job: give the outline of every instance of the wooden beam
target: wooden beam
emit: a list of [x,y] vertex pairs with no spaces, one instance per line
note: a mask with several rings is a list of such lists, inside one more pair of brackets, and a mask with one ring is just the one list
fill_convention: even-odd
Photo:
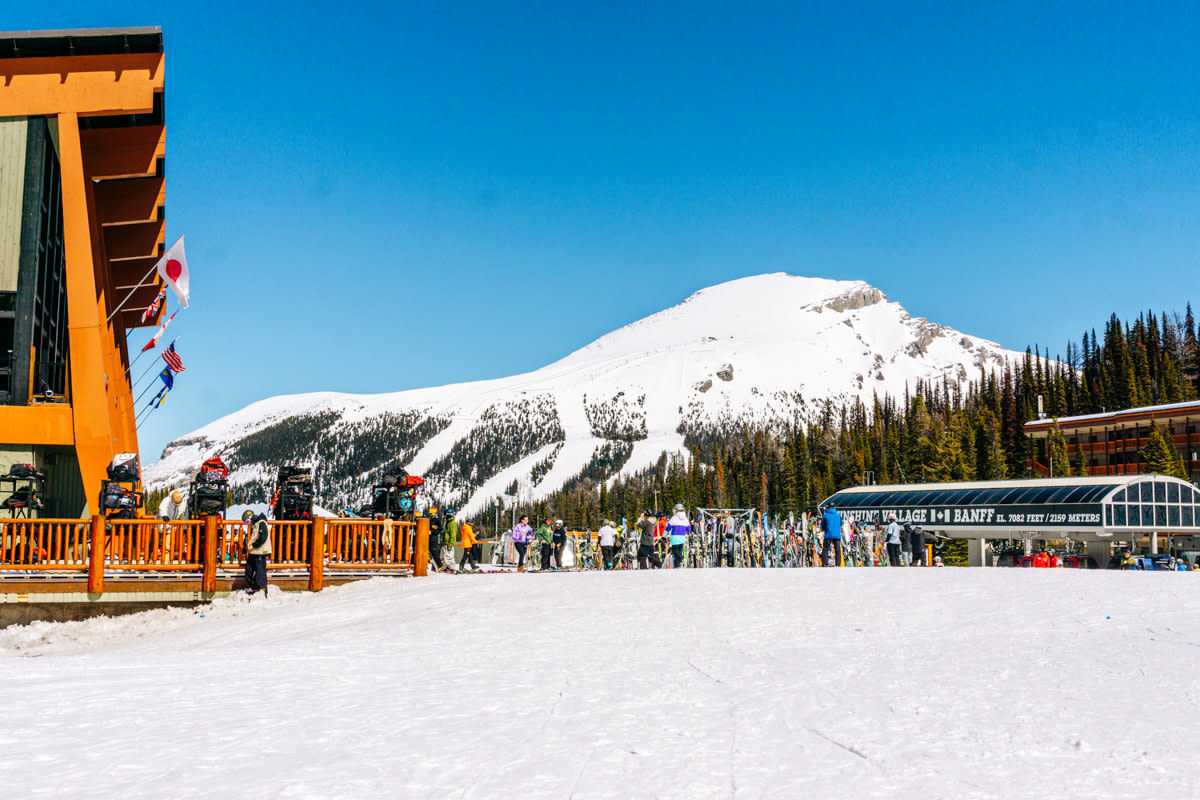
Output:
[[106,227],[103,229],[106,254],[110,262],[135,259],[140,260],[156,256],[158,244],[165,238],[165,222],[154,221],[140,223]]
[[165,125],[119,128],[107,128],[80,131],[86,175],[91,179],[148,177],[157,176],[158,160],[165,157]]
[[164,89],[164,58],[162,53],[46,58],[20,58],[0,59],[0,117],[21,116],[53,116],[60,113],[73,113],[77,115],[99,115],[149,113],[154,109],[154,94]]
[[165,180],[161,177],[118,180],[102,180],[94,185],[98,221],[103,225],[113,225],[161,220],[165,202]]

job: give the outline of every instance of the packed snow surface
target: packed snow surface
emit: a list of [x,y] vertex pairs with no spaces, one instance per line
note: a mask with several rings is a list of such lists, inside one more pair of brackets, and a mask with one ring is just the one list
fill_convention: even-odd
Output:
[[1200,690],[1195,667],[1200,638],[1200,576],[1037,570],[809,570],[715,570],[380,579],[314,594],[228,599],[199,610],[170,610],[81,623],[41,624],[0,630],[1,773],[6,797],[217,797],[708,798],[712,797],[1105,798],[1200,796],[1200,773],[1195,766]]

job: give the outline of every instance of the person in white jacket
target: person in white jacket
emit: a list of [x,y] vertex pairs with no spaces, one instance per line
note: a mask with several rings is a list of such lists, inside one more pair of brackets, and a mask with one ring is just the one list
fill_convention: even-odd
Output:
[[602,569],[608,570],[613,568],[616,536],[616,530],[613,522],[606,520],[599,530],[599,538],[602,555]]
[[[245,559],[245,577],[247,584],[247,593],[252,594],[261,589],[266,597],[268,585],[267,566],[267,557],[272,554],[272,547],[270,530],[265,514],[250,515],[246,544],[248,550]],[[252,513],[247,511],[247,515]]]
[[[188,509],[181,491],[174,489],[161,500],[157,510],[157,517],[164,522],[183,520],[187,518]],[[172,562],[176,559],[172,549],[172,526],[162,525],[159,529],[160,552],[167,554],[167,558]]]
[[902,531],[901,527],[897,521],[897,516],[893,513],[888,516],[889,523],[886,529],[886,545],[888,554],[889,566],[896,567],[901,566],[901,535]]

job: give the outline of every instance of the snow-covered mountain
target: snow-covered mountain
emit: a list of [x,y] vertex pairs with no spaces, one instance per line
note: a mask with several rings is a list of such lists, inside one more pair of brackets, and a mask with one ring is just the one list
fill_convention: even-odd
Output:
[[545,496],[582,472],[611,477],[640,471],[666,453],[682,452],[686,435],[748,422],[788,421],[808,415],[821,401],[900,394],[921,379],[965,380],[1018,355],[993,343],[912,316],[868,283],[800,277],[779,273],[731,281],[696,292],[684,302],[615,331],[541,369],[513,377],[378,395],[354,395],[328,392],[276,397],[260,401],[172,442],[143,475],[150,488],[185,485],[204,459],[219,453],[232,468],[231,481],[247,501],[262,499],[279,464],[301,462],[317,466],[320,500],[334,509],[364,501],[374,477],[398,466],[425,477],[431,495],[473,514],[501,495],[524,503]]

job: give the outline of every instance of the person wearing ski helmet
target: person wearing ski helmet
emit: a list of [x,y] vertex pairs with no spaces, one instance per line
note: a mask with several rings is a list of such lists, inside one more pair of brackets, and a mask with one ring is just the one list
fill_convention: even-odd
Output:
[[667,528],[670,536],[670,551],[673,569],[683,566],[683,550],[691,525],[687,517],[685,509],[682,503],[676,503],[673,509],[673,514],[669,520]]
[[637,525],[640,535],[639,547],[637,557],[640,569],[649,569],[651,564],[657,569],[663,566],[654,551],[655,531],[657,524],[657,515],[653,512],[648,510],[643,512]]
[[912,537],[913,527],[911,522],[905,522],[902,528],[900,546],[901,553],[900,556],[901,565],[906,567],[911,566],[913,555]]
[[552,552],[554,561],[555,569],[562,569],[562,558],[567,536],[564,521],[560,519],[556,519],[554,525],[552,532]]
[[540,570],[549,570],[551,566],[552,542],[553,533],[552,522],[552,518],[547,516],[542,522],[535,532],[535,537],[539,545],[540,557]]
[[429,522],[429,534],[428,547],[429,557],[438,572],[445,570],[442,558],[442,541],[443,523],[437,507],[433,506],[428,510]]
[[902,531],[901,527],[897,521],[897,517],[895,513],[888,514],[888,525],[885,532],[887,538],[886,545],[888,554],[889,566],[896,567],[900,566],[901,541]]

